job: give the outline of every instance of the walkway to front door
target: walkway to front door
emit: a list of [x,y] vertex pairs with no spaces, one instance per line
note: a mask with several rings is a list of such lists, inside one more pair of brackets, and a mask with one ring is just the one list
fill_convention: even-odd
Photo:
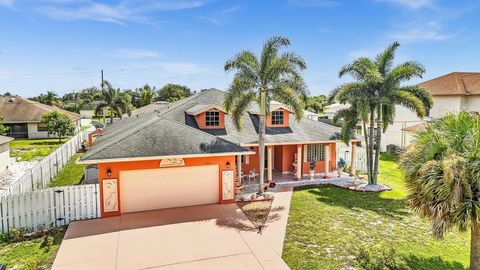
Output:
[[69,227],[59,250],[52,269],[56,270],[67,269],[156,269],[226,269],[230,270],[243,269],[290,269],[281,258],[255,229],[250,222],[235,204],[221,205],[210,205],[196,206],[131,213],[116,217],[74,222],[70,223]]

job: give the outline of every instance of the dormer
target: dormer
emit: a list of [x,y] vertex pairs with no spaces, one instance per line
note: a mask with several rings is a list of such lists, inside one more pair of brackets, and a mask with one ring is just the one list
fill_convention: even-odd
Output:
[[[288,127],[289,125],[289,114],[293,112],[289,109],[289,108],[282,104],[272,104],[270,107],[270,115],[266,117],[266,121],[265,123],[266,127]],[[259,113],[260,112],[250,111],[250,113],[258,115]]]
[[187,114],[194,116],[197,124],[200,129],[225,129],[225,112],[222,107],[212,104],[206,104],[204,105],[196,105],[186,111]]

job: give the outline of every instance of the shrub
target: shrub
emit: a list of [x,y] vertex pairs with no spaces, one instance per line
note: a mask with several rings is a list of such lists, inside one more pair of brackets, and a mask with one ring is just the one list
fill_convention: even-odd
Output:
[[408,270],[410,269],[407,265],[403,257],[400,256],[393,248],[377,247],[368,247],[360,250],[356,257],[356,264],[359,269],[370,270]]

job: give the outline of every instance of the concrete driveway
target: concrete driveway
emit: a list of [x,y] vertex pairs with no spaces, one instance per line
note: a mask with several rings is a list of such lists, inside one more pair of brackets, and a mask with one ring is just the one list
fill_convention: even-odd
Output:
[[125,214],[119,217],[74,222],[70,224],[59,250],[52,269],[58,270],[69,269],[116,269],[120,270],[127,269],[226,269],[230,270],[243,269],[289,269],[282,259],[253,227],[250,222],[235,204],[221,205],[209,205],[177,208]]

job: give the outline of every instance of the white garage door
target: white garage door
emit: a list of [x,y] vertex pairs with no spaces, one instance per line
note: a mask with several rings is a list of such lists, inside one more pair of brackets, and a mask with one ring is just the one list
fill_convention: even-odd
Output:
[[144,170],[124,171],[120,172],[120,193],[121,209],[123,213],[130,212],[169,208],[203,204],[218,203],[219,199],[219,186],[218,165],[213,165],[209,166],[201,166],[170,168]]

